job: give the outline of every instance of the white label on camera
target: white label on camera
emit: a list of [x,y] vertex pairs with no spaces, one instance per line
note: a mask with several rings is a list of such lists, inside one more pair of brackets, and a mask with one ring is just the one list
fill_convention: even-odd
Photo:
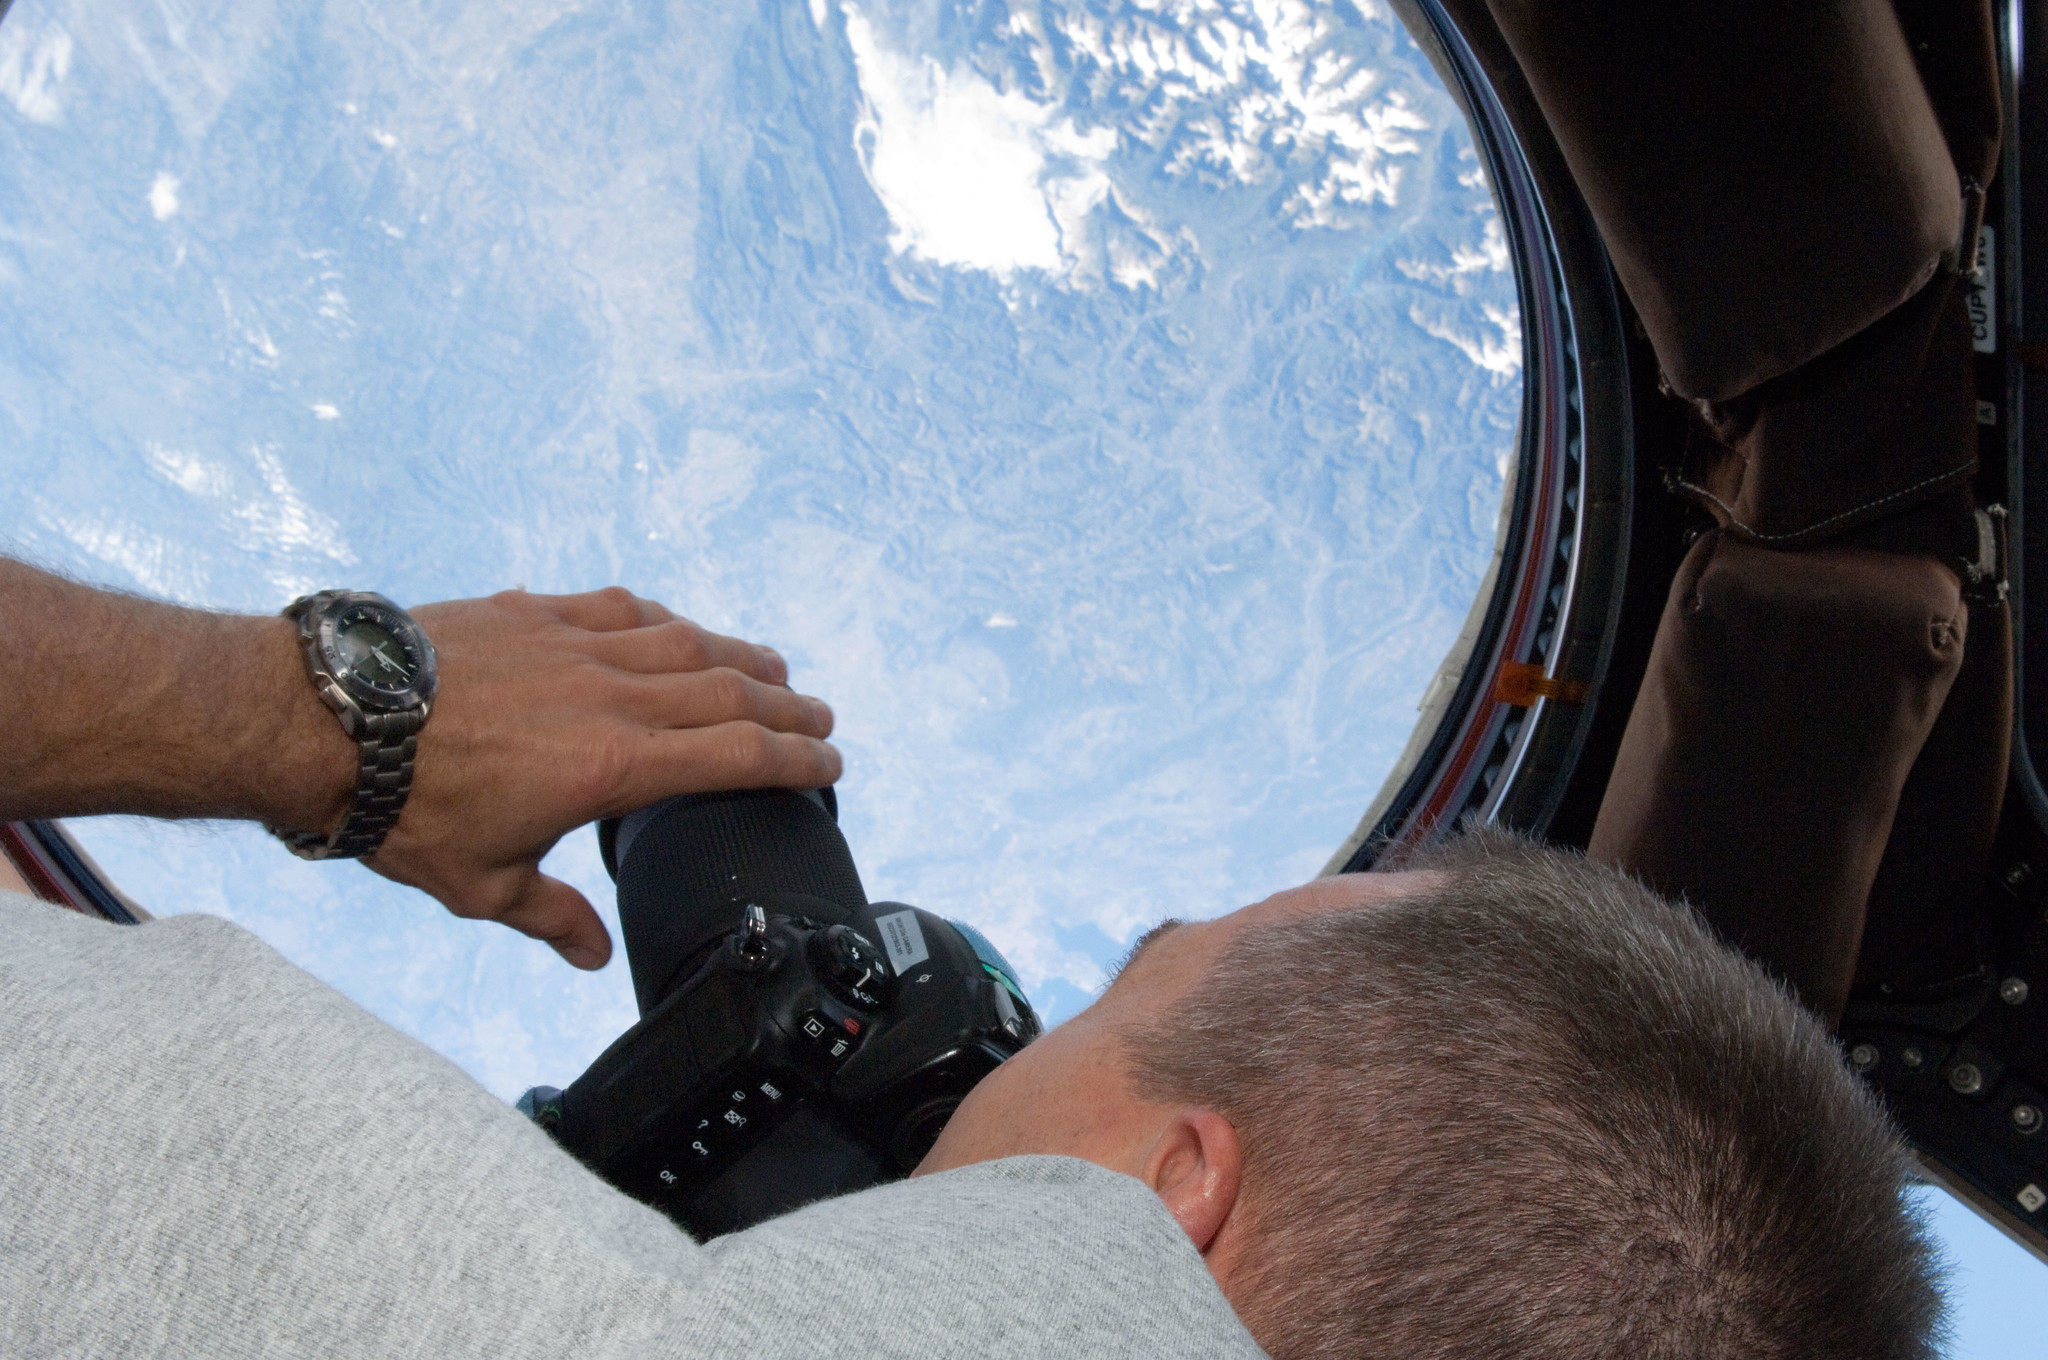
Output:
[[900,974],[930,957],[923,933],[914,911],[905,910],[878,918],[877,926],[893,969]]
[[1974,351],[1980,353],[1996,353],[1998,346],[1996,296],[1997,282],[1995,231],[1990,225],[1981,226],[1978,242],[1978,270],[1970,279],[1967,305]]

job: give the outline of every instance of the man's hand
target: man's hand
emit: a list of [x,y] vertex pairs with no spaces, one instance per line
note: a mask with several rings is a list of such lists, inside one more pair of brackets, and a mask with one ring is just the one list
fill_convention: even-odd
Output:
[[784,660],[770,649],[707,631],[616,588],[587,595],[547,597],[515,592],[413,610],[438,653],[442,687],[419,742],[413,791],[400,820],[369,865],[380,873],[430,892],[459,916],[494,919],[547,942],[581,969],[601,967],[611,952],[606,931],[582,893],[538,872],[538,861],[566,830],[680,793],[759,787],[809,788],[832,783],[841,771],[838,753],[824,741],[834,721],[827,705],[788,690]]
[[[585,595],[547,597],[515,592],[413,610],[439,654],[441,688],[419,742],[413,790],[402,816],[369,867],[435,895],[457,915],[498,920],[548,942],[579,968],[601,967],[611,948],[600,921],[579,892],[538,873],[538,860],[569,829],[679,793],[757,787],[819,787],[840,774],[829,708],[785,688],[786,666],[772,650],[709,632],[616,588]],[[290,830],[333,831],[347,811],[355,778],[356,749],[312,688],[289,620],[205,613],[90,589],[0,557],[0,699],[10,726],[0,749],[0,820],[122,813],[169,817],[245,817]]]

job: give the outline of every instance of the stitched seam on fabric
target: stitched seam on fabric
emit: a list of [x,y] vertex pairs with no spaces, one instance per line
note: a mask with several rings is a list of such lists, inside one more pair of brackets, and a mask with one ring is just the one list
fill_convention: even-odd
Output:
[[1674,483],[1679,487],[1705,497],[1728,514],[1730,524],[1760,542],[1777,541],[1800,537],[1816,532],[1830,525],[1969,471],[1976,461],[1972,460],[1897,491],[1843,511],[1798,530],[1776,534],[1761,533],[1736,517],[1733,507],[1705,487],[1680,478]]

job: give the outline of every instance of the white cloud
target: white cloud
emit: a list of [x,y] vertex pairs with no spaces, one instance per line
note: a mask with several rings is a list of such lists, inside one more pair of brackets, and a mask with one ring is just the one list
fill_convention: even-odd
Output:
[[217,498],[227,494],[233,483],[232,473],[221,465],[209,462],[199,456],[153,443],[145,443],[143,460],[150,471],[189,494],[205,498]]
[[69,34],[58,27],[39,31],[18,20],[0,27],[0,91],[24,117],[35,123],[56,123],[63,112],[58,89],[70,72],[74,43]]
[[340,419],[340,413],[337,407],[329,403],[315,403],[310,408],[313,415],[318,419],[324,421],[333,421]]
[[845,3],[845,26],[865,104],[854,135],[868,179],[890,215],[892,249],[937,263],[985,270],[1005,279],[1026,268],[1079,284],[1113,282],[1128,289],[1156,283],[1159,268],[1179,245],[1158,233],[1139,211],[1120,199],[1103,167],[1118,147],[1118,134],[1108,127],[1085,131],[1026,93],[1000,90],[972,71],[949,71],[934,61],[893,52],[878,39],[865,14]]
[[156,175],[148,194],[148,203],[155,218],[160,221],[167,220],[178,212],[180,207],[179,193],[180,179],[164,170]]
[[311,506],[292,483],[275,449],[265,446],[251,446],[248,460],[263,484],[263,494],[250,497],[233,509],[233,517],[243,525],[249,537],[275,550],[305,552],[341,565],[354,565],[356,557],[343,540],[338,523]]
[[239,333],[249,352],[247,357],[257,366],[263,368],[275,368],[279,365],[280,351],[262,322],[247,315],[252,308],[238,307],[225,282],[216,280],[215,287],[228,329]]
[[186,546],[112,515],[70,513],[44,505],[39,516],[43,524],[57,532],[91,558],[126,574],[137,586],[155,596],[185,603],[197,603],[192,567],[193,554]]
[[[1392,159],[1415,155],[1422,148],[1410,134],[1428,130],[1429,122],[1398,89],[1379,94],[1382,74],[1340,50],[1337,24],[1308,0],[1156,0],[1126,17],[1107,20],[1088,13],[1064,13],[1057,23],[1076,53],[1075,66],[1098,104],[1144,110],[1142,134],[1155,148],[1170,149],[1167,172],[1250,185],[1272,180],[1294,152],[1313,157],[1282,208],[1299,228],[1347,226],[1347,210],[1397,202],[1403,167]],[[1359,6],[1367,18],[1385,18],[1375,5]]]
[[1522,362],[1522,334],[1519,313],[1513,308],[1485,302],[1480,310],[1491,331],[1477,330],[1462,325],[1454,318],[1432,312],[1419,305],[1410,308],[1410,320],[1426,333],[1455,347],[1474,364],[1490,373],[1496,383],[1510,380],[1519,373]]
[[855,135],[872,183],[891,215],[893,247],[939,262],[1008,273],[1022,267],[1055,270],[1060,265],[1059,234],[1040,186],[1045,170],[1044,128],[1049,110],[1021,95],[1002,93],[970,74],[952,78],[934,62],[900,56],[879,45],[865,16],[848,5],[844,18],[867,106]]
[[165,109],[188,139],[202,138],[236,91],[245,73],[261,62],[279,27],[274,18],[275,0],[234,0],[232,7],[158,0],[154,3],[114,6],[107,12],[94,8],[95,44],[91,49],[97,62],[138,71],[159,96]]
[[[854,139],[870,182],[890,215],[892,248],[934,263],[986,270],[1004,278],[1032,269],[1074,286],[1156,287],[1169,260],[1196,249],[1192,232],[1163,230],[1117,189],[1107,169],[1126,134],[1166,153],[1164,172],[1247,186],[1292,178],[1280,209],[1298,228],[1345,227],[1361,208],[1397,202],[1404,165],[1430,124],[1400,89],[1382,90],[1382,74],[1342,50],[1341,26],[1305,0],[1159,0],[1117,19],[1070,12],[1053,18],[1072,61],[1056,54],[1036,15],[1019,8],[1005,27],[1030,62],[1025,82],[1045,95],[1000,86],[974,70],[892,50],[858,6],[842,0],[845,28],[864,100]],[[1064,111],[1076,107],[1128,110],[1117,127],[1096,125]],[[823,24],[822,0],[814,0],[813,17]]]
[[[143,461],[149,472],[206,505],[241,550],[265,557],[274,568],[268,578],[281,590],[294,589],[318,572],[358,562],[336,521],[315,508],[295,486],[275,448],[252,445],[241,465],[227,459],[212,459],[152,442],[143,447]],[[123,566],[151,589],[168,594],[166,584],[148,574],[148,564],[156,558],[136,548],[131,537],[96,528],[90,538],[81,536],[90,526],[67,525],[62,532],[98,556]]]
[[1498,214],[1489,207],[1485,209],[1481,240],[1477,245],[1461,245],[1453,247],[1449,264],[1417,259],[1400,259],[1395,266],[1408,278],[1450,286],[1457,293],[1467,293],[1476,276],[1486,273],[1506,273],[1512,264]]

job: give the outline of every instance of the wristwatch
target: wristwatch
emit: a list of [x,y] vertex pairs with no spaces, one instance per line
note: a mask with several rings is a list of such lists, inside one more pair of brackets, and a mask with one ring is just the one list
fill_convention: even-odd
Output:
[[270,828],[295,854],[308,859],[356,858],[374,853],[401,815],[410,791],[417,737],[428,716],[437,685],[436,656],[426,634],[410,616],[384,596],[367,592],[325,591],[296,600],[282,612],[297,624],[306,666],[317,692],[359,748],[356,784],[350,808],[339,828],[330,834]]

